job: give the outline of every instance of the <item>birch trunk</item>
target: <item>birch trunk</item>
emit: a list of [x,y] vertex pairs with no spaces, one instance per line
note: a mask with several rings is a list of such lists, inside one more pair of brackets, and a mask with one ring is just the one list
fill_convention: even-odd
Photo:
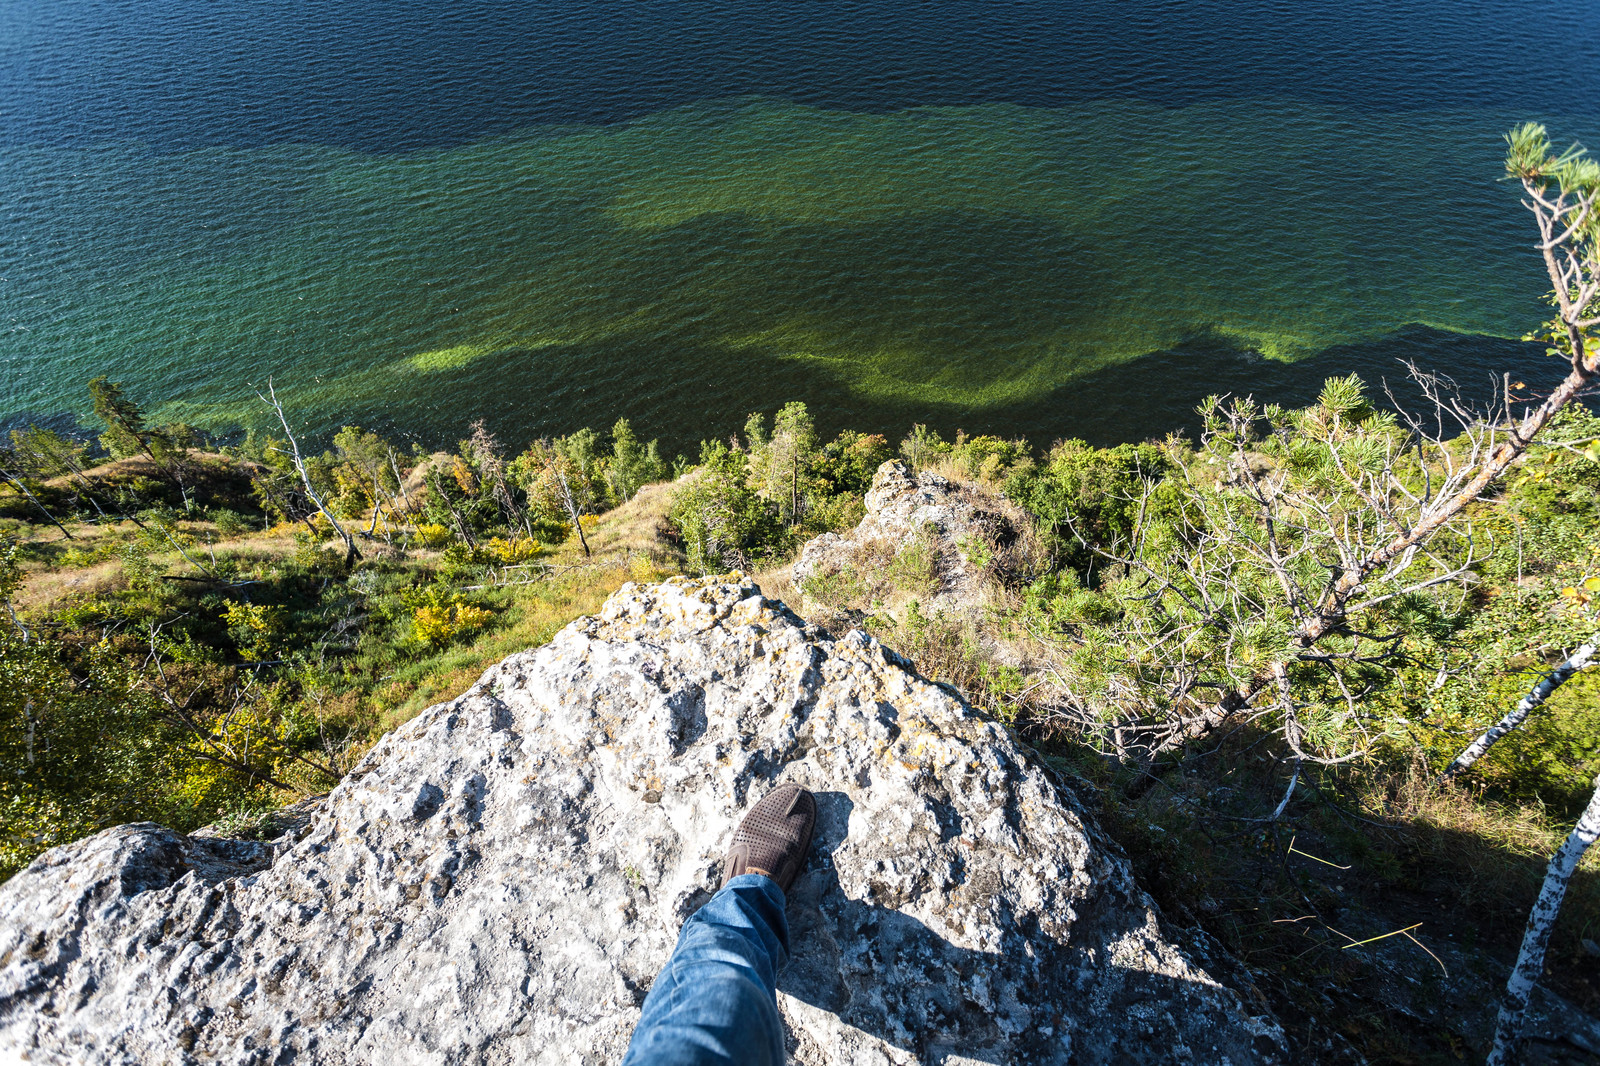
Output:
[[1531,994],[1543,970],[1545,952],[1570,880],[1586,851],[1600,835],[1600,777],[1593,797],[1571,833],[1550,861],[1540,894],[1532,910],[1517,961],[1510,976],[1497,1022],[1494,1046],[1487,1061],[1488,1066],[1510,1066],[1517,1061],[1521,1032]]
[[1470,767],[1490,749],[1496,742],[1518,726],[1536,709],[1544,703],[1557,688],[1589,664],[1596,650],[1596,643],[1592,641],[1583,645],[1525,695],[1512,711],[1469,745],[1441,774],[1441,779],[1447,780]]

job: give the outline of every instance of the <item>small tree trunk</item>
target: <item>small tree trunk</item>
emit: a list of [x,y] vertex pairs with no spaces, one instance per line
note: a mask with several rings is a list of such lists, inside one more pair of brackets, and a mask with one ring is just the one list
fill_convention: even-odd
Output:
[[458,531],[469,546],[475,548],[477,547],[476,541],[463,517],[450,498],[443,485],[442,477],[437,470],[431,470],[432,480],[430,484],[434,492],[445,505],[457,526]]
[[579,538],[582,549],[586,557],[591,557],[591,551],[586,539],[581,522],[581,517],[564,471],[558,469],[556,471],[562,487],[563,502]]
[[1509,1066],[1517,1061],[1522,1028],[1531,995],[1543,970],[1545,953],[1569,882],[1586,851],[1600,835],[1600,778],[1596,778],[1596,792],[1570,835],[1550,860],[1540,894],[1531,912],[1517,961],[1510,976],[1497,1022],[1494,1046],[1487,1060],[1488,1066]]
[[404,486],[404,479],[400,472],[394,451],[390,449],[388,453],[389,463],[397,482],[397,487],[405,507],[406,515],[414,516],[415,512]]
[[258,397],[278,414],[291,448],[291,458],[308,497],[329,522],[332,527],[344,542],[347,548],[346,567],[351,566],[361,555],[351,534],[345,530],[314,488],[299,450],[297,441],[289,425],[283,406],[276,396],[274,387],[269,377],[269,398],[258,393]]
[[1543,704],[1556,689],[1589,663],[1596,650],[1596,643],[1592,641],[1583,645],[1523,697],[1512,711],[1469,745],[1441,774],[1441,780],[1448,780],[1470,767],[1503,737],[1522,723],[1531,712]]
[[31,492],[22,481],[4,469],[0,469],[0,476],[11,482],[42,512],[49,521],[62,531],[67,539],[75,539],[62,523],[57,520]]

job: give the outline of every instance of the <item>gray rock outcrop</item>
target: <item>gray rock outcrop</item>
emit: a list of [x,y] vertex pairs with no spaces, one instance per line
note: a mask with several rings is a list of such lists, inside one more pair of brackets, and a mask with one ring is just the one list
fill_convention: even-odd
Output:
[[1033,561],[1026,557],[1036,548],[1029,533],[1030,521],[1020,509],[974,485],[956,482],[930,471],[913,474],[905,463],[891,459],[880,466],[865,497],[865,516],[850,534],[825,533],[807,542],[792,568],[792,584],[804,594],[807,607],[821,610],[878,603],[896,613],[897,601],[915,597],[925,614],[968,615],[983,606],[992,580],[1004,580],[1010,570],[1031,570]]
[[1283,1034],[1259,1006],[1212,977],[1228,961],[1177,939],[1077,802],[997,726],[858,631],[833,640],[739,579],[677,580],[618,591],[599,615],[573,622],[549,646],[509,657],[458,699],[432,708],[387,736],[305,822],[269,845],[177,834],[152,824],[122,826],[48,853],[0,888],[0,1048],[46,1063],[616,1063],[624,1051],[644,996],[685,919],[715,887],[719,860],[743,810],[777,781],[794,780],[816,791],[821,811],[813,857],[789,898],[794,954],[779,983],[792,1060],[803,1064],[943,1063],[1282,1062]]

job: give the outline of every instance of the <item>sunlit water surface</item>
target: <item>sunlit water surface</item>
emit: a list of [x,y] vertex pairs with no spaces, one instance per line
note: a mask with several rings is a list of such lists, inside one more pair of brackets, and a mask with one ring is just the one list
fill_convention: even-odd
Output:
[[[308,430],[355,422],[449,441],[475,416],[518,438],[627,417],[675,447],[738,427],[748,411],[804,398],[824,425],[902,431],[912,419],[976,431],[1133,440],[1179,427],[1207,391],[1247,391],[1296,402],[1331,372],[1397,378],[1410,358],[1480,386],[1497,370],[1538,382],[1556,369],[1520,337],[1539,320],[1543,280],[1525,211],[1498,177],[1504,129],[1533,117],[1569,140],[1600,129],[1600,68],[1532,71],[1513,5],[1157,4],[1130,20],[1107,5],[845,4],[467,4],[435,16],[420,4],[342,4],[340,12],[270,12],[256,5],[147,2],[56,7],[0,2],[0,416],[37,417],[82,407],[82,381],[107,371],[169,414],[221,430],[260,418],[252,387],[273,376]],[[1583,41],[1600,43],[1580,4],[1549,4],[1542,13]]]

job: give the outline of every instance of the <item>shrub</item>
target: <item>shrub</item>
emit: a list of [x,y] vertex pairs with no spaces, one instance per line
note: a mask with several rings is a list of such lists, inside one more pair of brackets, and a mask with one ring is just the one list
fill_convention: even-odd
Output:
[[952,446],[940,437],[938,433],[921,424],[916,424],[900,445],[900,455],[916,470],[936,462],[938,458],[950,452]]
[[490,611],[467,602],[461,594],[441,585],[409,590],[404,595],[404,601],[412,610],[412,642],[428,648],[440,648],[464,636],[471,635],[485,628],[492,619]]
[[117,554],[121,557],[123,572],[131,588],[138,591],[148,591],[158,586],[160,569],[149,557],[149,550],[140,539],[127,541],[117,549]]
[[494,537],[484,547],[484,552],[492,560],[503,565],[519,563],[535,558],[543,549],[541,542],[535,539],[513,536],[510,540],[500,537]]
[[775,510],[748,485],[747,456],[717,441],[702,444],[701,467],[675,497],[668,516],[681,535],[691,571],[704,574],[735,568],[750,569],[781,553],[788,545],[788,532],[779,521]]
[[1108,449],[1094,448],[1079,439],[1057,443],[1040,469],[1021,469],[1007,481],[1006,493],[1039,519],[1044,530],[1052,537],[1059,558],[1086,575],[1097,569],[1098,561],[1087,545],[1093,545],[1108,550],[1121,550],[1139,517],[1140,490],[1146,481],[1161,480],[1171,468],[1171,463],[1156,445],[1122,445]]
[[234,601],[229,603],[222,613],[230,634],[243,658],[249,661],[263,661],[273,657],[272,650],[274,644],[287,628],[287,614],[283,607],[275,605],[253,604]]
[[433,549],[442,548],[453,540],[452,532],[445,525],[437,523],[421,523],[416,526],[415,531],[418,541],[425,547]]
[[813,461],[812,474],[828,486],[830,495],[844,494],[848,497],[859,497],[867,491],[879,466],[894,455],[884,435],[866,434],[846,430],[825,446]]
[[1031,449],[1026,440],[1006,440],[992,436],[979,436],[968,439],[959,437],[956,445],[951,449],[950,456],[968,478],[992,484],[999,484],[1014,472],[1032,468]]
[[206,512],[208,517],[216,526],[220,534],[226,538],[235,538],[243,535],[250,530],[251,524],[245,516],[236,511],[225,508],[211,508]]

